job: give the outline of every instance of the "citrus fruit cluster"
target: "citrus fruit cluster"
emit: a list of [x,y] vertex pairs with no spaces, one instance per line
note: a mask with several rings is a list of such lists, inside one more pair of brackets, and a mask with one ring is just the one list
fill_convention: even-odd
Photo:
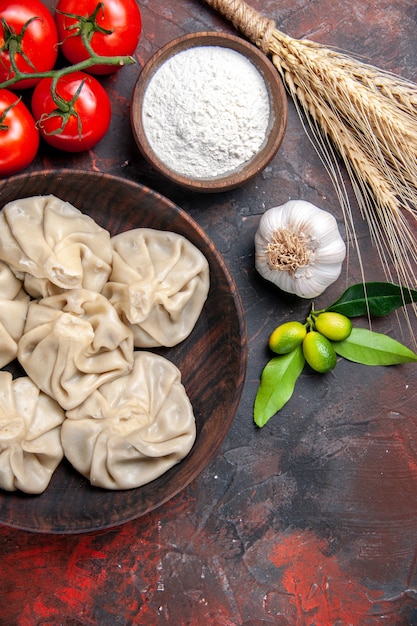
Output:
[[330,371],[336,366],[337,356],[332,342],[344,341],[352,332],[352,322],[348,317],[340,313],[323,311],[316,314],[312,311],[305,324],[297,321],[290,321],[282,324],[273,331],[269,339],[269,348],[278,355],[288,354],[301,345],[305,360],[311,368],[318,372],[323,373]]
[[334,368],[338,358],[367,366],[388,366],[411,363],[417,363],[417,353],[388,335],[376,332],[372,328],[353,327],[350,319],[360,317],[380,317],[385,316],[406,304],[417,303],[417,290],[412,290],[392,283],[372,282],[353,285],[347,288],[338,299],[325,309],[316,310],[312,307],[304,324],[297,321],[289,321],[278,326],[269,337],[269,347],[275,354],[264,366],[254,404],[254,421],[257,426],[263,427],[273,415],[283,408],[292,396],[297,380],[302,373],[306,363],[314,370],[321,373],[328,372]]

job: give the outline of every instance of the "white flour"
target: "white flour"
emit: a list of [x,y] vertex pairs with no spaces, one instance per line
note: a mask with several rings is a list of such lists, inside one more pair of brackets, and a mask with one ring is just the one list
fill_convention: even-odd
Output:
[[219,177],[236,169],[255,155],[265,140],[270,114],[269,96],[263,77],[253,63],[236,51],[218,46],[199,46],[180,52],[164,63],[156,72],[150,81],[144,96],[142,120],[147,140],[158,157],[167,167],[184,176],[205,179]]

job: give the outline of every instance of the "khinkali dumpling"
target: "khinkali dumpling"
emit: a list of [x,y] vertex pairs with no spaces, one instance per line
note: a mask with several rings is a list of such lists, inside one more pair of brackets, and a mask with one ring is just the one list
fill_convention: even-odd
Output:
[[174,346],[187,337],[192,330],[201,312],[209,291],[209,266],[205,257],[187,238],[175,233],[145,228],[139,228],[120,233],[112,238],[113,254],[112,272],[102,293],[112,302],[121,318],[132,328],[136,347]]
[[67,291],[30,303],[23,335],[18,344],[18,359],[26,372],[43,391],[55,398],[64,409],[70,409],[81,403],[93,391],[104,383],[128,372],[133,365],[133,338],[131,330],[121,321],[113,307],[105,297],[97,293],[82,289]]
[[9,491],[19,490],[32,494],[42,493],[48,485],[53,473],[63,457],[63,450],[60,437],[60,430],[66,414],[56,401],[42,392],[29,377],[22,377],[14,380],[9,372],[1,371],[0,376],[0,488]]
[[22,335],[25,323],[29,301],[29,297],[22,288],[22,281],[16,277],[8,265],[0,260],[0,367],[4,367],[17,357],[17,343]]
[[17,276],[23,280],[26,291],[35,298],[54,294],[66,289],[83,288],[100,292],[108,278],[111,267],[112,252],[109,232],[100,226],[92,219],[70,204],[52,195],[23,198],[12,201],[5,205],[0,213],[0,258],[8,264]]
[[137,487],[149,482],[161,475],[187,455],[195,441],[196,429],[192,406],[181,381],[181,374],[177,367],[162,356],[139,350],[134,356],[134,366],[131,373],[101,386],[81,405],[67,413],[61,434],[64,452],[70,463],[94,485],[109,489],[127,489]]

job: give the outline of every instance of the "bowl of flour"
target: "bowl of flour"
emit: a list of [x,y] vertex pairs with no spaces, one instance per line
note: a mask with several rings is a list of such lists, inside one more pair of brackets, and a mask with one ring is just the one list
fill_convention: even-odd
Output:
[[200,192],[218,192],[233,189],[252,179],[268,165],[279,149],[285,132],[287,120],[287,97],[280,76],[268,58],[254,46],[237,36],[213,32],[199,32],[177,38],[160,49],[143,68],[134,87],[131,110],[131,123],[134,136],[140,152],[157,171],[179,185]]

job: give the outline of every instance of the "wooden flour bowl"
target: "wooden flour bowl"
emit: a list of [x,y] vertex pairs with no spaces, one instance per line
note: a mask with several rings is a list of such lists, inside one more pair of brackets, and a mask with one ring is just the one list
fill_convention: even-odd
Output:
[[[285,89],[279,75],[270,60],[256,47],[237,36],[213,32],[201,32],[182,36],[172,41],[159,50],[146,64],[138,78],[133,93],[131,111],[131,123],[134,136],[140,152],[157,171],[178,185],[193,190],[203,192],[215,192],[226,191],[237,187],[252,179],[268,165],[279,149],[285,132],[287,120],[287,99]],[[155,153],[146,135],[143,120],[143,103],[146,90],[153,76],[165,62],[178,53],[192,48],[202,46],[219,46],[231,49],[241,54],[253,63],[264,79],[269,98],[270,115],[265,139],[259,151],[251,158],[238,168],[223,175],[211,178],[193,178],[184,176],[167,166]]]

